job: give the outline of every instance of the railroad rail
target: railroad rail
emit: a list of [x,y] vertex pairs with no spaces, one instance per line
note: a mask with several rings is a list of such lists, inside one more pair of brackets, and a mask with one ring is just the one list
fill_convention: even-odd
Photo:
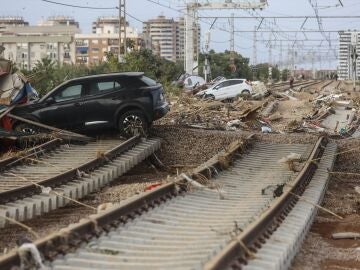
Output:
[[[286,220],[286,216],[292,213],[291,209],[297,206],[298,200],[290,193],[302,194],[307,188],[318,167],[322,168],[320,178],[326,183],[327,173],[323,168],[335,157],[328,156],[324,165],[322,157],[328,141],[322,136],[315,145],[307,144],[255,144],[252,148],[252,143],[248,141],[238,142],[197,168],[190,175],[183,175],[153,190],[129,199],[121,204],[113,207],[45,238],[36,241],[35,244],[51,268],[59,270],[82,269],[225,269],[231,266],[243,266],[239,263],[249,263],[249,257],[242,243],[253,252]],[[277,161],[292,153],[300,154],[303,162],[298,165],[303,167],[298,174]],[[20,256],[14,251],[0,258],[0,269],[8,269],[20,263]],[[290,187],[278,198],[274,198],[274,192],[266,192],[269,188],[288,183]],[[194,185],[198,188],[187,188],[194,180],[203,181],[206,177],[205,186]]]
[[[295,82],[293,86],[294,88],[297,87],[301,88],[300,90],[305,88],[308,87],[313,86],[317,84],[323,83],[323,81],[312,80],[310,81],[303,81]],[[284,82],[286,83],[282,83],[274,85],[271,87],[271,91],[285,91],[290,89],[289,84],[289,82]]]
[[[139,136],[135,136],[125,141],[115,139],[103,140],[95,142],[90,142],[84,145],[64,143],[61,139],[56,139],[26,151],[21,156],[9,158],[0,162],[1,166],[0,176],[2,180],[0,184],[0,214],[19,221],[30,219],[63,206],[71,201],[67,198],[74,199],[79,199],[107,184],[124,173],[150,155],[160,147],[160,141],[156,139],[143,139]],[[0,228],[10,224],[7,220],[0,218]],[[50,192],[49,188],[56,192]]]

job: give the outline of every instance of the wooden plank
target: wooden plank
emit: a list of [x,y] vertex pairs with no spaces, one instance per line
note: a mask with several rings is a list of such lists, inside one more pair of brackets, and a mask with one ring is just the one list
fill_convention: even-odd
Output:
[[81,141],[89,142],[94,140],[95,139],[81,134],[80,134],[65,130],[54,127],[41,123],[37,122],[27,119],[8,113],[8,115],[9,117],[26,123],[39,127],[53,131],[59,134],[61,138],[66,138],[75,139]]
[[7,114],[14,108],[15,108],[15,105],[13,105],[9,107],[4,111],[0,114],[0,119],[2,119],[2,117],[3,117]]

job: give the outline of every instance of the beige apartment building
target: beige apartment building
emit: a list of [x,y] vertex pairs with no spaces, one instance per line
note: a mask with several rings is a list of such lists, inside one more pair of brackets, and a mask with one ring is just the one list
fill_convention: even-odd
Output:
[[2,56],[4,58],[15,62],[18,67],[24,69],[31,70],[35,65],[39,61],[43,58],[47,57],[61,64],[65,63],[70,64],[75,63],[75,48],[74,35],[80,32],[77,22],[72,18],[60,16],[62,17],[51,17],[51,19],[43,22],[36,26],[32,26],[17,17],[13,20],[12,17],[0,18],[1,31],[0,34],[0,43],[5,49]]
[[[143,31],[144,39],[149,41],[147,43],[147,48],[152,49],[155,53],[168,60],[173,61],[184,61],[185,53],[185,21],[183,17],[178,18],[178,20],[174,20],[173,18],[167,18],[161,15],[157,17],[144,22],[143,27]],[[194,53],[197,54],[200,47],[200,26],[198,25],[194,29]]]
[[[92,23],[92,34],[75,34],[76,56],[76,63],[79,64],[91,65],[100,63],[106,60],[106,52],[111,52],[117,56],[119,52],[119,17],[101,17]],[[131,40],[134,46],[130,50],[138,50],[144,46],[142,37],[137,32],[134,28],[130,27],[128,23],[126,23],[126,34],[127,40]],[[122,39],[120,43],[124,43]]]

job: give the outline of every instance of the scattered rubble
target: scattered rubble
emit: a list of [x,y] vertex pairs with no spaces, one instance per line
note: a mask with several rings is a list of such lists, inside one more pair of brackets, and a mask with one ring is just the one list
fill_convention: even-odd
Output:
[[358,113],[360,108],[360,97],[353,97],[353,100],[345,99],[345,95],[341,93],[339,89],[331,87],[332,81],[321,84],[312,82],[305,86],[283,91],[278,87],[276,91],[269,92],[263,82],[252,82],[253,89],[256,93],[251,98],[251,100],[239,98],[231,102],[225,102],[197,99],[191,96],[183,96],[171,99],[171,110],[169,114],[158,122],[160,124],[189,126],[195,128],[235,131],[239,130],[244,131],[250,131],[266,133],[291,133],[296,132],[319,133],[326,133],[332,136],[350,136],[354,130],[358,127],[359,121]]

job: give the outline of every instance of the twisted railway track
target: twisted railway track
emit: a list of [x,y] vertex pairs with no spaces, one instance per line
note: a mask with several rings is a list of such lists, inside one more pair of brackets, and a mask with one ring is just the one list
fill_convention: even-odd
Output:
[[[0,186],[0,214],[18,221],[22,221],[30,219],[66,205],[73,199],[79,199],[107,184],[121,175],[150,155],[160,147],[160,142],[157,138],[144,140],[136,136],[125,141],[117,140],[102,140],[81,145],[64,143],[61,139],[56,139],[35,147],[16,157],[9,158],[0,162],[0,175],[1,179]],[[0,228],[9,224],[8,220],[0,218]]]
[[[181,175],[172,181],[153,190],[139,195],[52,235],[34,242],[38,249],[44,257],[48,266],[52,269],[62,270],[109,269],[220,269],[249,267],[252,262],[262,258],[268,261],[279,260],[262,254],[267,244],[274,248],[274,256],[281,256],[275,250],[285,251],[287,260],[282,260],[273,269],[280,269],[293,258],[282,247],[277,249],[272,238],[284,228],[288,230],[287,223],[302,201],[295,196],[309,196],[311,200],[320,200],[325,188],[328,175],[326,169],[331,169],[336,147],[331,144],[328,148],[326,138],[320,138],[315,145],[305,144],[256,144],[249,150],[251,143],[247,141],[239,142],[197,168],[189,175]],[[294,152],[301,156],[301,172],[295,172],[277,161]],[[8,269],[20,263],[18,252],[14,251],[0,258],[0,269]],[[298,231],[287,231],[285,235],[295,234],[287,248],[294,250],[293,246],[299,243]],[[275,198],[272,188],[287,185],[279,196]],[[307,221],[311,221],[316,209],[307,206]],[[261,261],[251,269],[267,269]],[[318,189],[317,196],[310,188]],[[306,232],[306,228],[299,226],[299,230]],[[196,187],[189,188],[189,181]],[[250,256],[249,252],[255,253],[254,257]],[[202,181],[203,185],[193,181]],[[299,219],[299,214],[294,215]]]

